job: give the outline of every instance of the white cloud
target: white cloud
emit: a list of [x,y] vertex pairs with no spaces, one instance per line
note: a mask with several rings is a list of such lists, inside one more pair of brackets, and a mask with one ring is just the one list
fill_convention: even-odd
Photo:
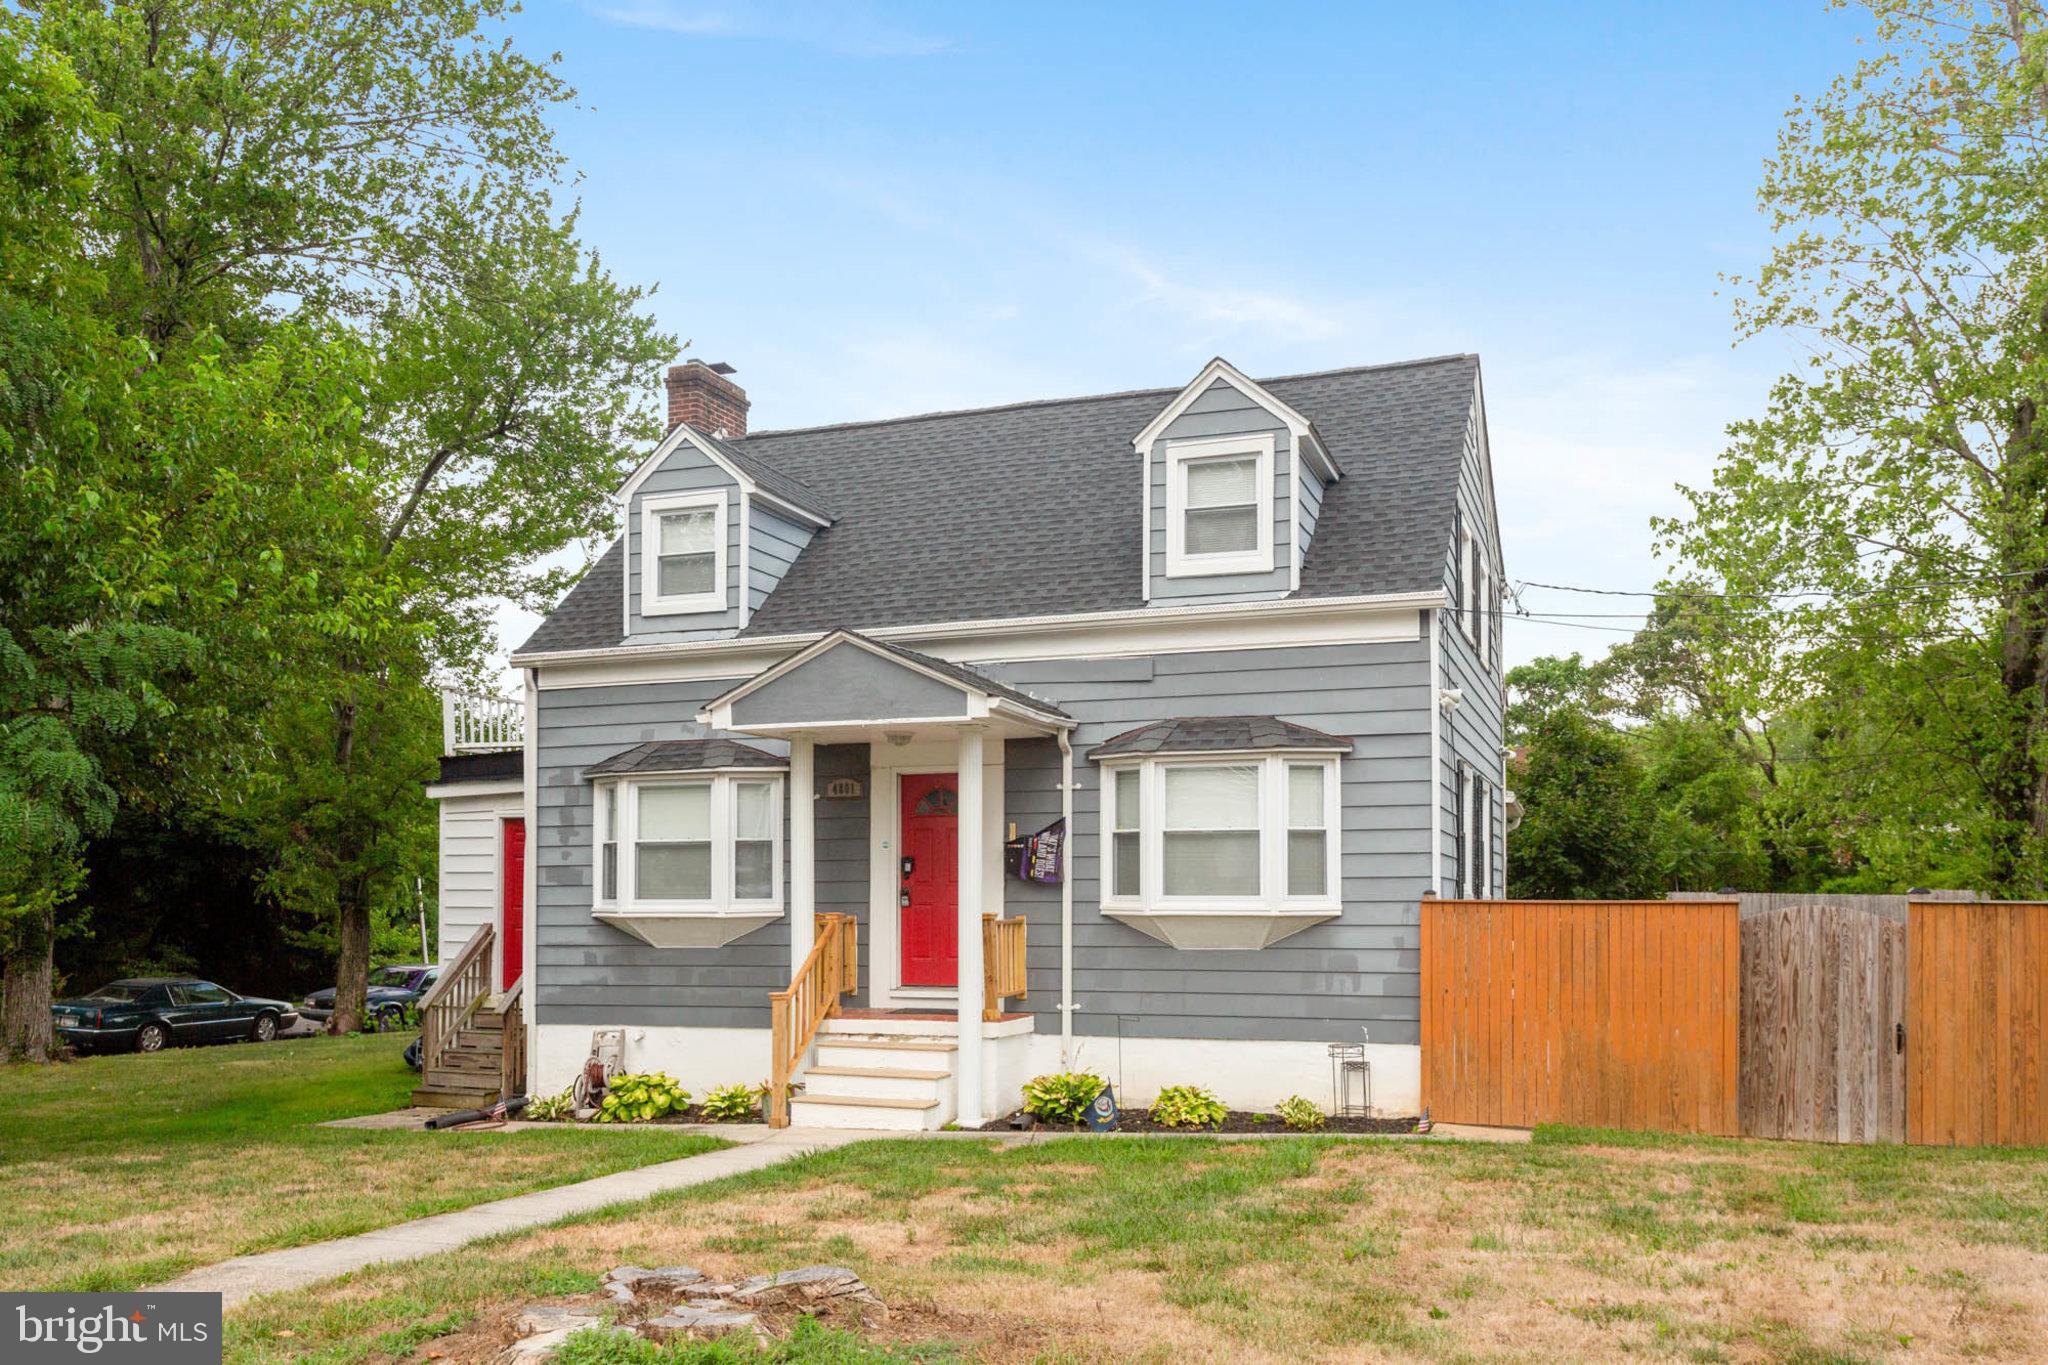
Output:
[[774,40],[815,47],[842,55],[861,57],[922,57],[945,51],[952,45],[949,38],[899,25],[880,17],[871,6],[855,3],[796,3],[773,6],[730,0],[723,4],[697,4],[679,0],[627,0],[627,4],[593,3],[588,7],[599,16],[614,23],[699,38]]

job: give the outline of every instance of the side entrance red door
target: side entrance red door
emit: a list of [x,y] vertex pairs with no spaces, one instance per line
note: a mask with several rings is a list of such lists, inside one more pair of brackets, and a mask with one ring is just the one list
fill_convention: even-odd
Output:
[[526,826],[522,817],[503,821],[503,845],[500,936],[502,951],[502,988],[509,990],[520,978],[523,961],[524,866],[526,853]]
[[901,815],[899,921],[902,985],[956,987],[958,971],[957,937],[958,923],[957,784],[954,773],[902,775],[899,793]]

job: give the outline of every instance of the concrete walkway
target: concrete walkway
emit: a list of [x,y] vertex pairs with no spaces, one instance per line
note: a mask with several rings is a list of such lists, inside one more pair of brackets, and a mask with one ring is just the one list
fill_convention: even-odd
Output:
[[548,1224],[572,1216],[768,1167],[784,1161],[858,1141],[901,1134],[852,1130],[758,1129],[751,1133],[732,1132],[733,1147],[478,1205],[332,1241],[241,1257],[198,1269],[151,1289],[163,1291],[204,1291],[221,1293],[224,1308],[234,1308],[255,1295],[302,1287],[378,1263],[419,1259],[444,1253],[480,1239]]

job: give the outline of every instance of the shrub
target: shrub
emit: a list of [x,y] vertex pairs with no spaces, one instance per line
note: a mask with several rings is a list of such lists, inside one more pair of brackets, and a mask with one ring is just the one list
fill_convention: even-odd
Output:
[[1150,1112],[1151,1121],[1162,1126],[1176,1128],[1220,1127],[1228,1116],[1228,1110],[1212,1093],[1198,1086],[1171,1086],[1161,1089]]
[[1294,1094],[1276,1105],[1275,1112],[1287,1128],[1300,1131],[1310,1131],[1323,1128],[1328,1120],[1318,1104],[1304,1097]]
[[520,1117],[537,1121],[561,1121],[571,1118],[575,1105],[573,1091],[565,1090],[558,1095],[533,1099]]
[[691,1097],[674,1078],[665,1073],[621,1074],[610,1082],[597,1114],[597,1122],[619,1123],[646,1122],[686,1108]]
[[752,1118],[762,1092],[740,1082],[712,1089],[701,1102],[701,1117],[716,1121],[743,1121]]
[[1069,1072],[1044,1075],[1032,1079],[1023,1089],[1024,1109],[1035,1117],[1046,1122],[1076,1124],[1084,1121],[1089,1108],[1108,1084],[1102,1076],[1086,1072]]

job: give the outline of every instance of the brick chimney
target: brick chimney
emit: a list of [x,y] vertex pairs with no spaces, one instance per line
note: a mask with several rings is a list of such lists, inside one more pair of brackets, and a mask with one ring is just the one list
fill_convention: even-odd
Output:
[[713,435],[744,437],[747,432],[747,416],[750,404],[743,389],[730,379],[734,367],[722,362],[709,364],[695,359],[669,368],[666,375],[668,406],[667,430],[672,431],[678,423],[687,422],[696,430]]

